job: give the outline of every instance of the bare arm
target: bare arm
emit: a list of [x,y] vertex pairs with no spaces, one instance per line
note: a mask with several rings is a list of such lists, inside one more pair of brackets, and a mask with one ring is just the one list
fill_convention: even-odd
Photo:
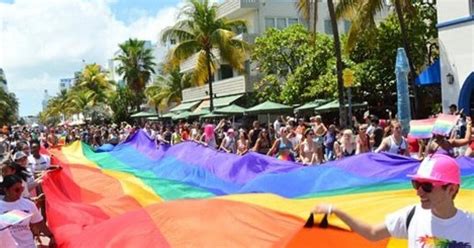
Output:
[[361,152],[361,144],[359,136],[357,136],[356,141],[356,154],[360,154]]
[[260,138],[258,139],[257,140],[253,148],[252,147],[253,151],[258,152],[259,148],[260,150],[260,145],[261,141]]
[[371,225],[355,218],[354,218],[343,211],[330,205],[319,205],[314,208],[313,213],[318,214],[325,214],[331,212],[334,214],[346,224],[350,227],[350,229],[365,238],[372,241],[376,241],[388,238],[391,236],[389,232],[384,223],[379,224],[375,225]]
[[269,150],[267,154],[268,156],[272,156],[276,150],[276,147],[279,146],[280,142],[280,139],[277,139],[273,144],[270,150]]

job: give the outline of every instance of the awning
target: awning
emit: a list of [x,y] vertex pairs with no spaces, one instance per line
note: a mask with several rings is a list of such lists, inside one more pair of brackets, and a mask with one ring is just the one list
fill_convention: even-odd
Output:
[[313,101],[305,104],[294,109],[295,112],[310,110],[313,111],[314,109],[315,108],[320,106],[328,102],[328,100],[321,99],[317,99]]
[[439,84],[441,83],[440,62],[441,61],[437,60],[435,62],[423,71],[419,75],[416,79],[416,84],[422,86],[432,85]]
[[170,108],[170,112],[188,111],[194,107],[202,101],[200,100],[196,100],[198,101],[193,101],[184,103],[184,102],[175,107],[171,109]]
[[[213,98],[214,109],[215,108],[220,108],[228,106],[243,96],[243,94],[239,94],[237,95],[228,96]],[[203,100],[203,101],[198,108],[210,108],[210,102],[207,98],[206,100]]]
[[[315,109],[316,112],[328,112],[336,110],[336,112],[339,108],[339,104],[338,100],[335,100],[323,105],[316,108]],[[366,102],[362,102],[364,103],[352,103],[352,109],[365,107],[369,104]],[[345,104],[346,107],[348,107],[348,104]]]

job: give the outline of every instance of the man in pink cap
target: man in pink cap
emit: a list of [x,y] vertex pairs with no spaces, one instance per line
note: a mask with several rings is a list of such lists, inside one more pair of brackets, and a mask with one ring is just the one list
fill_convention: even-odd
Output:
[[[459,190],[461,181],[459,166],[454,158],[444,155],[436,154],[423,160],[418,169],[416,174],[407,176],[412,179],[413,186],[420,198],[421,204],[406,207],[388,215],[383,223],[373,226],[354,218],[341,210],[328,205],[319,205],[314,208],[313,213],[334,214],[345,223],[354,231],[367,239],[375,241],[391,237],[408,239],[409,247],[474,247],[474,214],[455,208],[454,200]],[[443,244],[443,246],[436,245]]]

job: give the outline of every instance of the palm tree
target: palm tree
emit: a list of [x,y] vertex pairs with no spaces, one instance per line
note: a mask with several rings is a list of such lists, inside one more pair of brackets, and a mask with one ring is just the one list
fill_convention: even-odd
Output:
[[172,102],[179,103],[182,101],[182,90],[191,86],[190,80],[189,76],[179,72],[179,68],[174,68],[167,76],[159,75],[157,76],[154,83],[146,88],[145,93],[151,105],[155,106],[155,109],[168,107]]
[[330,16],[334,40],[334,51],[336,59],[336,63],[337,85],[338,92],[339,110],[340,114],[339,123],[341,127],[345,127],[347,124],[347,117],[345,109],[344,98],[344,87],[342,73],[343,68],[340,41],[338,30],[337,21],[333,0],[327,0],[328,4],[328,8]]
[[244,41],[235,39],[236,34],[234,30],[246,30],[246,25],[244,21],[240,20],[228,20],[225,18],[217,18],[217,5],[210,5],[208,0],[189,0],[188,4],[184,7],[181,13],[184,17],[172,27],[166,30],[162,35],[162,41],[165,42],[172,38],[176,38],[180,43],[170,51],[169,58],[169,63],[177,65],[197,53],[197,64],[193,70],[192,79],[195,84],[202,85],[206,80],[209,85],[210,111],[214,110],[212,81],[213,73],[216,67],[218,56],[228,63],[234,68],[242,72],[244,69],[244,64],[249,45]]
[[85,118],[86,118],[88,113],[90,109],[88,108],[95,106],[96,104],[97,99],[96,98],[97,94],[91,90],[87,89],[83,89],[85,90],[79,90],[75,91],[71,94],[70,95],[68,100],[70,100],[72,108],[74,109],[74,112],[78,113],[82,113]]
[[[108,79],[107,73],[104,71],[100,65],[94,63],[86,65],[83,71],[78,76],[76,87],[77,85],[77,91],[86,90],[91,92],[89,98],[93,101],[93,105],[100,102],[104,103],[109,95],[114,89],[114,83]],[[73,92],[76,92],[76,89],[73,89]],[[70,93],[73,95],[76,93]]]
[[[348,34],[348,40],[346,44],[346,51],[351,51],[354,47],[357,39],[364,30],[374,30],[376,26],[374,16],[380,12],[384,8],[385,0],[340,0],[336,10],[336,15],[339,17],[346,17],[352,20],[352,24]],[[416,71],[413,63],[406,25],[404,18],[404,13],[414,15],[416,12],[411,0],[392,0],[399,22],[403,45],[406,52],[410,68],[409,81],[413,88],[415,108],[414,114],[418,114],[418,105],[417,88],[415,84]]]
[[[318,0],[296,0],[296,6],[298,11],[302,16],[304,20],[308,23],[308,30],[314,34],[312,35],[316,35],[317,29],[318,8]],[[313,26],[311,28],[311,16],[312,18],[312,24]],[[312,16],[310,15],[313,14]]]
[[62,90],[54,97],[49,100],[47,106],[45,113],[46,113],[46,116],[51,117],[59,116],[64,117],[62,118],[67,117],[72,114],[74,110],[69,99],[69,95],[67,91],[68,90]]
[[16,122],[18,115],[18,108],[19,104],[17,99],[14,93],[9,93],[4,90],[0,86],[0,125],[9,124]]
[[149,81],[153,73],[155,72],[154,67],[156,65],[154,62],[154,57],[152,53],[152,49],[145,47],[145,41],[136,39],[130,39],[119,45],[120,49],[120,54],[115,58],[120,64],[117,70],[118,74],[123,76],[123,77],[130,89],[134,91],[136,96],[135,101],[135,105],[138,111],[140,111],[140,106],[143,100],[143,93],[146,85]]

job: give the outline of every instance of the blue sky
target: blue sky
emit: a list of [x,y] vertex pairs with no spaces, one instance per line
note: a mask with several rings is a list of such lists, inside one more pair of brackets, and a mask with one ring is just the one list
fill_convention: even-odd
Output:
[[8,82],[8,89],[16,94],[20,102],[20,116],[35,115],[41,111],[41,103],[46,89],[50,95],[56,95],[60,78],[71,78],[75,71],[81,70],[84,65],[83,60],[87,63],[98,63],[105,66],[118,48],[118,44],[129,38],[138,38],[156,42],[162,29],[174,24],[177,13],[182,4],[182,0],[8,0],[0,0],[0,67],[4,69]]

